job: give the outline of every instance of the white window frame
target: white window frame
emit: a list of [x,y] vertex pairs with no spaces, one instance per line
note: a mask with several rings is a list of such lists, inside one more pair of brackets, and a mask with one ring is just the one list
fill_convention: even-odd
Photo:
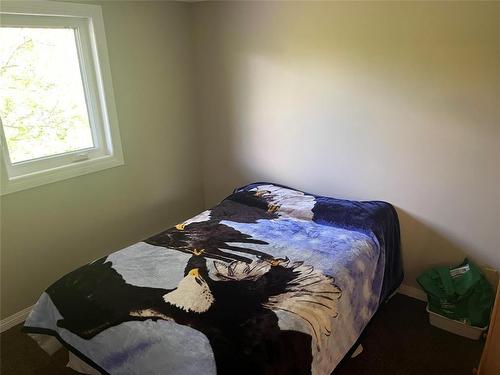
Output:
[[116,110],[101,7],[93,5],[44,1],[3,1],[0,10],[0,25],[5,26],[22,26],[29,27],[74,28],[80,66],[94,147],[16,163],[11,162],[2,126],[0,128],[0,142],[2,150],[0,157],[2,161],[0,192],[2,195],[94,172],[124,164]]

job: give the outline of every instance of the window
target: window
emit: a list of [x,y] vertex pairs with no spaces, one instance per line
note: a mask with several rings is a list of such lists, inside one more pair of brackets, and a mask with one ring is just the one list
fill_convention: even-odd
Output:
[[101,11],[100,7],[92,5],[28,1],[16,2],[3,1],[0,11],[0,129],[3,165],[1,190],[4,194],[124,164],[122,155]]

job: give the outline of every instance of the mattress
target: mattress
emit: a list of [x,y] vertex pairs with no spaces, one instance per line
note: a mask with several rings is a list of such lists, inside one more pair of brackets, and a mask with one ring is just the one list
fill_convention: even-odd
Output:
[[42,294],[25,323],[24,330],[31,334],[51,335],[81,360],[103,374],[301,374],[330,374],[354,344],[380,305],[399,285],[403,276],[397,213],[390,204],[378,201],[356,202],[314,195],[272,183],[255,183],[237,189],[218,205],[152,237],[83,266],[59,279]]

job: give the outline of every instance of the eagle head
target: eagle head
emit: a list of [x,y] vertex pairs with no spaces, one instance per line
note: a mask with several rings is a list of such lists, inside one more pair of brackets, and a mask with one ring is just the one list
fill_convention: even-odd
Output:
[[199,268],[192,268],[179,283],[177,288],[163,296],[164,301],[181,309],[187,312],[202,313],[207,311],[214,302],[214,298],[207,283],[200,274]]

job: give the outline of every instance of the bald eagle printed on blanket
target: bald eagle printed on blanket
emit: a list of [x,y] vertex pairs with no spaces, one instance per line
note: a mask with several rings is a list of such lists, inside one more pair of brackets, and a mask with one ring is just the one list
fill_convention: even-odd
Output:
[[[329,374],[338,362],[345,345],[335,334],[347,321],[351,325],[349,335],[356,336],[357,327],[348,315],[354,284],[353,276],[341,275],[339,284],[335,270],[335,248],[354,243],[362,256],[355,260],[356,272],[370,274],[370,282],[363,285],[366,300],[357,313],[363,321],[368,320],[377,308],[381,290],[382,274],[376,272],[382,260],[369,233],[356,232],[354,238],[342,238],[350,229],[334,233],[328,225],[315,223],[316,197],[298,191],[269,184],[254,184],[238,190],[215,207],[131,247],[97,260],[68,274],[49,287],[26,322],[26,332],[54,334],[88,362],[103,373],[210,373],[215,370],[219,374]],[[171,354],[173,341],[182,339],[183,335],[188,335],[190,344],[180,346]],[[157,358],[161,347],[172,366],[165,370],[163,357]],[[154,325],[157,329],[153,336],[137,329],[142,325],[145,331]],[[203,348],[189,349],[198,339]],[[200,365],[211,358],[215,365]],[[41,318],[45,314],[51,313],[51,319]],[[337,340],[340,347],[332,349]]]

